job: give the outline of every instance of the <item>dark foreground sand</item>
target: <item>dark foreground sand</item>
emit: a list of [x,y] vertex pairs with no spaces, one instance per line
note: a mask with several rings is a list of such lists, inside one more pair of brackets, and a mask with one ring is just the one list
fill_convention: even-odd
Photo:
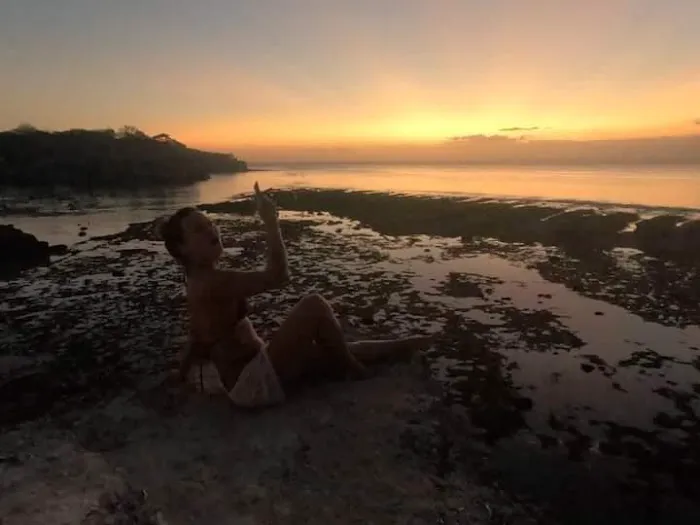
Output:
[[[619,232],[640,217],[630,212],[562,214],[552,207],[361,194],[298,191],[277,193],[295,276],[290,288],[257,298],[252,319],[267,335],[300,296],[314,291],[326,295],[343,311],[354,337],[439,333],[435,347],[412,362],[383,368],[367,382],[311,386],[284,407],[254,415],[233,411],[222,397],[209,370],[206,394],[184,395],[158,385],[164,369],[182,345],[183,327],[180,275],[153,235],[153,224],[134,225],[120,235],[86,241],[66,258],[2,284],[0,358],[0,515],[4,523],[106,523],[105,518],[142,513],[141,522],[191,523],[553,523],[697,523],[699,512],[690,502],[697,497],[700,373],[700,309],[697,252],[688,244],[696,226],[668,229],[684,217],[655,219],[635,232]],[[248,268],[263,262],[263,240],[245,202],[207,206],[220,223],[230,255],[226,263]]]

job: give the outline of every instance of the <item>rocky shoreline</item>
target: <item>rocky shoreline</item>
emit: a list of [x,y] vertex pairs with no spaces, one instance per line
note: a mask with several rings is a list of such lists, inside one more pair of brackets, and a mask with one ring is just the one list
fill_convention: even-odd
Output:
[[[654,258],[643,252],[618,246],[574,254],[565,243],[524,242],[497,235],[488,203],[470,204],[469,214],[441,202],[403,204],[399,196],[370,197],[357,211],[346,203],[355,197],[330,192],[323,207],[318,194],[276,193],[295,277],[289,288],[254,300],[252,321],[267,336],[301,294],[321,292],[341,309],[356,338],[438,332],[438,344],[415,362],[382,368],[371,381],[314,385],[280,409],[253,415],[232,411],[210,378],[207,394],[182,394],[158,385],[161,376],[183,343],[182,278],[154,235],[154,223],[135,224],[120,234],[90,239],[73,247],[70,256],[0,284],[3,293],[0,371],[0,441],[2,478],[0,512],[5,524],[41,522],[94,520],[142,512],[144,523],[227,523],[236,517],[243,523],[550,523],[578,518],[583,523],[693,523],[698,511],[691,503],[699,464],[695,410],[699,367],[698,303],[691,304],[698,274],[691,263]],[[243,203],[224,203],[209,207],[222,229],[228,264],[249,268],[263,263],[262,236]],[[43,507],[29,501],[31,494],[42,494]]]

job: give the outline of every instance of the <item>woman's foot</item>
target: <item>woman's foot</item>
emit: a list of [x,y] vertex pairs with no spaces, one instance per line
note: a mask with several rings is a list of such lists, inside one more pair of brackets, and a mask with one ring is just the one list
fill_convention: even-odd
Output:
[[415,336],[400,339],[356,341],[348,344],[349,351],[362,363],[371,363],[389,360],[406,359],[410,359],[415,353],[428,348],[434,340],[434,336]]
[[398,358],[403,357],[408,358],[412,357],[415,353],[426,350],[434,343],[435,336],[431,335],[422,335],[420,336],[413,336],[402,339],[402,344],[398,346],[395,356]]
[[415,336],[410,336],[403,339],[409,347],[415,350],[423,350],[428,348],[434,341],[436,337],[435,335],[419,335]]
[[367,379],[370,375],[368,370],[366,366],[356,360],[348,367],[346,376],[348,380],[355,381]]

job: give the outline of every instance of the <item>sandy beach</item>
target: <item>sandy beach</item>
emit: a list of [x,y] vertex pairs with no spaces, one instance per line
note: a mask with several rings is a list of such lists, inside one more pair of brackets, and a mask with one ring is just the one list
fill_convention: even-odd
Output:
[[[238,413],[225,403],[212,370],[205,370],[207,393],[185,394],[159,385],[163,374],[184,343],[182,277],[155,236],[152,222],[135,224],[119,234],[88,238],[46,267],[26,271],[17,278],[1,283],[0,388],[0,514],[4,523],[132,523],[189,523],[697,523],[700,510],[694,503],[700,471],[698,405],[700,390],[700,229],[688,211],[670,213],[610,206],[566,206],[533,201],[423,197],[363,192],[288,190],[273,193],[279,207],[293,275],[289,288],[255,298],[251,317],[262,334],[269,334],[301,295],[316,292],[328,297],[342,314],[352,338],[394,336],[411,333],[437,334],[435,347],[411,362],[382,367],[366,382],[311,385],[283,407],[257,414]],[[264,241],[248,201],[201,206],[215,217],[223,233],[227,265],[248,269],[264,263]]]

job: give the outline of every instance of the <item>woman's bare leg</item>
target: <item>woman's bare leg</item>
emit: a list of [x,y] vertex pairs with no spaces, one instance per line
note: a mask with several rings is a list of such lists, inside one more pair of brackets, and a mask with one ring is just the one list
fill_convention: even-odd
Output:
[[364,367],[350,352],[341,327],[330,304],[320,296],[314,294],[306,297],[297,304],[272,338],[267,349],[270,360],[283,383],[287,384],[295,382],[305,375],[311,368],[316,368],[322,362],[332,371],[339,371],[351,376],[360,376],[364,374]]
[[428,348],[432,340],[431,336],[417,336],[400,339],[388,340],[376,340],[359,341],[348,343],[348,347],[351,353],[359,360],[364,363],[371,363],[412,354],[414,352]]

